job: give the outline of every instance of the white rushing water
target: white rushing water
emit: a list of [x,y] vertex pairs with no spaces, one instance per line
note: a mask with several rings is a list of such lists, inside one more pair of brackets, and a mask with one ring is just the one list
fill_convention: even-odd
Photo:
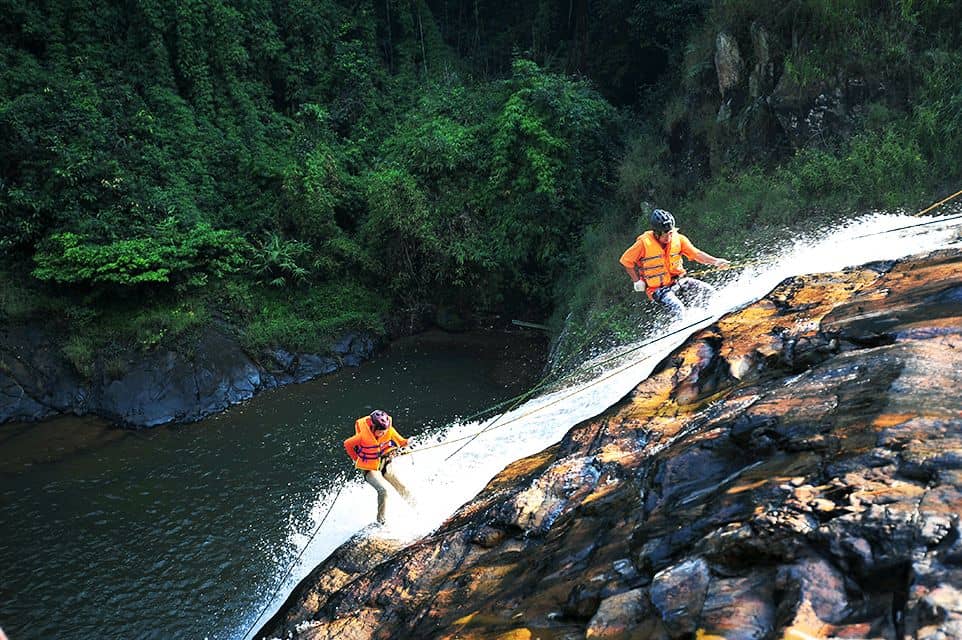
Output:
[[[600,414],[622,398],[651,372],[654,366],[693,332],[725,314],[763,297],[785,278],[811,273],[829,272],[878,260],[888,260],[960,244],[960,220],[876,213],[835,226],[825,233],[797,238],[793,244],[740,268],[712,276],[719,291],[708,307],[695,312],[698,316],[664,328],[665,335],[689,327],[664,339],[617,347],[616,352],[630,351],[624,358],[611,360],[612,352],[597,357],[608,364],[580,378],[578,383],[531,399],[489,425],[489,421],[469,422],[412,440],[415,452],[394,461],[396,471],[419,500],[413,511],[395,494],[389,502],[387,526],[375,529],[370,526],[375,517],[376,493],[358,477],[345,485],[337,497],[333,491],[318,497],[311,510],[313,525],[308,535],[292,526],[289,544],[303,551],[301,559],[274,595],[267,595],[248,619],[238,622],[237,638],[249,628],[263,607],[268,607],[253,629],[270,619],[300,580],[359,530],[409,543],[433,531],[463,503],[473,498],[489,480],[511,462],[536,453],[559,441],[572,426]],[[277,566],[277,581],[291,568],[285,564]],[[309,536],[327,516],[315,537]],[[475,440],[468,438],[483,431]]]

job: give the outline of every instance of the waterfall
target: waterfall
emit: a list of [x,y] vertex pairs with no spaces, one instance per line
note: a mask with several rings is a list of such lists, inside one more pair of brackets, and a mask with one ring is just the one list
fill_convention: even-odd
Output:
[[[378,528],[369,527],[374,515],[375,493],[357,474],[344,486],[335,502],[335,491],[319,496],[311,507],[311,519],[317,525],[327,516],[316,537],[292,528],[288,543],[303,552],[299,563],[273,595],[265,594],[256,611],[268,606],[255,628],[270,618],[301,579],[359,530],[409,543],[433,531],[461,505],[473,498],[506,464],[536,453],[559,441],[571,427],[610,408],[650,374],[657,363],[695,332],[726,313],[757,301],[787,277],[836,271],[849,267],[961,245],[959,221],[879,212],[844,222],[827,230],[797,237],[789,246],[775,248],[751,261],[747,266],[713,274],[718,292],[705,308],[693,310],[693,316],[662,328],[663,339],[647,335],[634,344],[616,346],[586,362],[576,382],[547,390],[497,419],[451,425],[411,440],[415,451],[394,461],[396,471],[419,499],[414,510],[395,495],[389,507],[387,526]],[[253,623],[256,613],[252,606],[250,617],[238,626],[238,635]],[[278,564],[275,584],[290,567]]]

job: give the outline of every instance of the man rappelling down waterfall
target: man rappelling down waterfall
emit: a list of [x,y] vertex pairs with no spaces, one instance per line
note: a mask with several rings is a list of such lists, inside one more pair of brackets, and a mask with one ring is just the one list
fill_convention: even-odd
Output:
[[650,299],[665,307],[677,318],[683,317],[688,304],[708,297],[715,292],[714,287],[700,280],[685,276],[683,256],[700,263],[724,268],[731,264],[728,260],[717,258],[695,247],[686,236],[678,232],[673,214],[665,210],[655,208],[650,215],[650,230],[637,237],[635,243],[625,251],[619,260],[634,283],[634,290],[638,292],[645,291]]
[[385,521],[389,483],[410,504],[414,504],[412,495],[396,475],[390,465],[392,457],[408,444],[408,440],[394,430],[392,417],[383,410],[377,409],[369,415],[357,419],[355,423],[355,435],[344,441],[345,450],[354,463],[356,468],[362,471],[366,482],[375,488],[378,500],[377,515],[377,523],[383,525]]

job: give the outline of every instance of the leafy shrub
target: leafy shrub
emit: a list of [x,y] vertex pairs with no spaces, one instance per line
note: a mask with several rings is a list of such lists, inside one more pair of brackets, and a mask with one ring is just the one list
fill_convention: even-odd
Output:
[[686,200],[679,205],[679,224],[695,243],[710,253],[723,253],[740,244],[744,238],[753,234],[758,227],[789,224],[801,207],[789,185],[761,171],[757,167],[732,176],[721,177],[710,182],[702,194]]
[[29,278],[8,271],[0,270],[0,318],[26,319],[35,316],[39,310],[44,308],[45,297],[32,286]]
[[379,272],[396,295],[406,297],[425,298],[446,272],[445,248],[438,226],[438,217],[429,205],[425,193],[411,174],[401,168],[391,168],[373,172],[366,177],[366,197],[369,213],[362,229],[363,238],[371,253]]
[[649,134],[639,134],[628,140],[626,150],[617,168],[617,196],[631,210],[637,210],[643,201],[654,202],[662,201],[669,195],[671,187],[670,178],[665,170],[663,162],[668,153],[667,147],[661,139]]
[[507,281],[518,293],[532,301],[541,302],[553,279],[559,275],[571,258],[570,247],[575,245],[584,227],[597,212],[597,207],[607,190],[618,145],[620,123],[612,107],[587,84],[543,71],[531,61],[516,59],[511,79],[504,84],[507,94],[495,119],[491,140],[491,183],[484,200],[489,210],[497,259],[506,269]]
[[296,240],[285,240],[275,233],[270,233],[265,240],[255,247],[250,266],[252,270],[258,277],[258,284],[266,284],[273,287],[281,287],[291,284],[302,284],[308,279],[309,270],[302,265],[310,252],[310,247],[307,243]]
[[542,71],[533,61],[519,59],[514,62],[512,79],[507,83],[508,94],[494,123],[492,169],[493,179],[503,195],[520,194],[537,194],[545,197],[549,203],[558,204],[590,193],[593,182],[605,176],[606,153],[615,122],[612,107],[585,84]]
[[922,59],[923,71],[919,98],[914,102],[912,114],[912,126],[925,157],[930,158],[939,175],[962,177],[962,52],[937,49],[927,53]]
[[387,299],[353,284],[341,283],[315,287],[295,294],[287,290],[277,289],[255,293],[252,299],[255,306],[245,324],[243,338],[247,347],[253,351],[280,346],[293,350],[318,353],[326,352],[331,342],[339,333],[351,329],[366,330],[381,334],[385,331],[381,319],[388,310]]
[[918,143],[903,130],[893,125],[881,131],[867,131],[853,137],[840,153],[834,154],[823,150],[811,149],[804,150],[788,164],[783,173],[791,182],[793,188],[808,201],[830,201],[866,205],[876,203],[893,206],[907,202],[918,196],[926,177],[926,164]]
[[209,275],[218,278],[237,271],[244,263],[249,246],[236,232],[229,230],[215,230],[205,223],[200,223],[186,231],[179,230],[171,219],[157,227],[157,237],[140,237],[120,240],[105,244],[95,244],[79,234],[69,232],[54,234],[35,255],[36,267],[32,274],[40,280],[66,284],[130,287],[150,283],[167,283],[201,286],[207,282]]
[[[341,225],[353,226],[362,197],[360,180],[349,172],[348,167],[354,162],[351,149],[331,141],[332,133],[319,123],[309,121],[313,148],[297,161],[290,163],[283,173],[282,198],[284,214],[277,217],[276,227],[282,230],[289,243],[301,243],[290,248],[299,254],[297,261],[300,266],[312,270],[317,277],[329,279],[339,277],[363,264],[366,259],[364,249]],[[315,118],[324,118],[323,114],[315,108],[307,110]],[[267,236],[269,240],[280,232],[270,231]]]
[[84,378],[89,380],[93,377],[96,355],[98,347],[88,334],[75,334],[68,337],[66,342],[62,348],[62,353],[80,375]]
[[88,379],[94,376],[99,362],[105,374],[113,378],[120,378],[127,369],[127,362],[132,351],[146,352],[162,346],[173,347],[200,328],[210,323],[211,317],[204,296],[186,295],[171,299],[158,298],[146,303],[115,301],[108,309],[101,306],[97,309],[79,304],[68,304],[61,311],[69,316],[65,327],[66,337],[61,350],[67,359],[81,375]]

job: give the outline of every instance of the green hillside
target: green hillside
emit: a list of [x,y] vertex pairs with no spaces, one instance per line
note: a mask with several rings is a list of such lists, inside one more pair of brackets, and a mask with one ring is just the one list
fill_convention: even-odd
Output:
[[962,173],[962,4],[946,0],[798,0],[778,4],[756,1],[467,2],[463,0],[221,1],[164,0],[27,2],[0,2],[0,313],[6,322],[42,322],[62,332],[65,352],[81,372],[105,352],[177,344],[205,323],[220,322],[253,350],[273,346],[321,352],[336,333],[352,327],[397,334],[432,321],[440,308],[467,318],[488,314],[586,322],[612,304],[631,305],[631,291],[616,261],[652,204],[673,210],[699,246],[716,253],[737,252],[758,228],[789,229],[801,220],[874,206],[912,207],[957,184]]

